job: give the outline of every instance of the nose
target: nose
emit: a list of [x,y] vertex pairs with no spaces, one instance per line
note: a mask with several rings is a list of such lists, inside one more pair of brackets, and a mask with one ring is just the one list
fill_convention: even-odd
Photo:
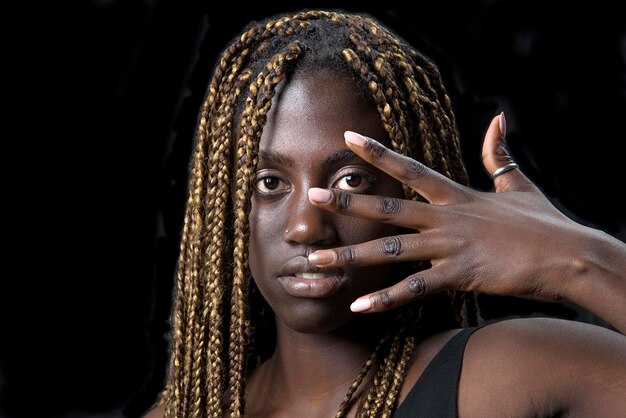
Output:
[[306,189],[300,198],[294,200],[289,211],[286,229],[284,232],[284,237],[285,241],[293,244],[297,244],[327,246],[334,244],[337,239],[336,227],[332,221],[333,214],[315,207],[309,202]]

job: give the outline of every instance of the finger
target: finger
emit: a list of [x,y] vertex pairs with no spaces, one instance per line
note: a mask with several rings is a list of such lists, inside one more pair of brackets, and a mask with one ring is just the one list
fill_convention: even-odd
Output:
[[342,267],[347,265],[356,266],[368,266],[407,261],[430,260],[440,256],[443,250],[435,237],[428,233],[420,234],[415,233],[391,236],[353,245],[316,251],[308,255],[309,261],[317,266],[332,267]]
[[398,283],[385,289],[363,296],[359,298],[351,304],[350,309],[354,312],[368,313],[381,312],[389,310],[421,298],[427,295],[451,288],[451,284],[445,279],[450,276],[437,271],[434,267],[430,269],[421,271],[410,276]]
[[418,230],[426,228],[441,220],[441,216],[445,211],[444,206],[437,206],[422,202],[389,197],[365,195],[347,192],[334,189],[311,188],[308,192],[309,201],[315,206],[335,213],[372,220]]
[[373,165],[416,191],[430,202],[436,204],[448,203],[451,199],[464,191],[464,187],[458,184],[439,173],[429,168],[422,163],[411,158],[397,153],[375,140],[347,130],[344,134],[346,144],[362,158]]
[[505,143],[506,127],[506,120],[503,111],[501,114],[493,118],[486,132],[482,149],[482,153],[483,165],[493,178],[496,192],[502,192],[510,190],[528,190],[535,187],[532,183],[519,169],[517,165],[510,155]]

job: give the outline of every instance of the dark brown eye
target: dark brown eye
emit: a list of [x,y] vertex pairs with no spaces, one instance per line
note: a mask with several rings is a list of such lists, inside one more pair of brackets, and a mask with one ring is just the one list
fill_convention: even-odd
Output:
[[351,173],[343,176],[332,186],[343,190],[354,191],[356,189],[360,189],[366,186],[366,179],[363,174],[355,173]]
[[357,174],[352,174],[345,177],[345,181],[348,186],[353,187],[358,187],[362,182],[362,176],[361,176]]
[[279,181],[277,178],[273,177],[267,177],[263,179],[262,178],[264,188],[268,189],[269,190],[275,190],[279,185]]
[[257,179],[255,186],[258,191],[263,194],[272,194],[279,193],[287,189],[289,187],[279,177],[273,176],[265,176]]

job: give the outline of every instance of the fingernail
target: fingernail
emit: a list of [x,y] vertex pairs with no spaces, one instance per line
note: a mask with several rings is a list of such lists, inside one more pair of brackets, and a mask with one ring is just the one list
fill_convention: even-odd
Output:
[[360,147],[364,147],[367,142],[367,139],[363,136],[359,134],[352,131],[347,131],[344,133],[344,137],[346,141],[347,142],[356,145]]
[[317,251],[308,255],[308,259],[312,264],[321,265],[331,263],[334,259],[334,251]]
[[506,135],[506,129],[507,127],[505,115],[503,111],[502,111],[500,115],[499,122],[499,126],[501,138],[504,139]]
[[350,308],[352,312],[362,312],[367,311],[372,308],[371,307],[371,302],[369,298],[369,297],[366,298],[358,299],[350,305]]
[[308,196],[311,201],[318,203],[327,203],[331,200],[332,196],[331,192],[325,189],[319,188],[312,188],[308,190]]

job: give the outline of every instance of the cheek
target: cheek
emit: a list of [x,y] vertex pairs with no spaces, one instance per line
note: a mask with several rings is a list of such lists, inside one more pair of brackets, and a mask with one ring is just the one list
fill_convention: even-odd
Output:
[[257,203],[253,200],[249,220],[250,235],[249,238],[249,267],[251,272],[254,277],[263,277],[266,263],[271,264],[270,256],[274,247],[282,237],[281,233],[284,229],[282,225],[282,221],[283,217],[277,215],[276,211],[270,211]]
[[340,237],[341,245],[352,245],[400,233],[401,229],[396,226],[358,218],[345,216],[338,216],[337,221],[338,233]]

